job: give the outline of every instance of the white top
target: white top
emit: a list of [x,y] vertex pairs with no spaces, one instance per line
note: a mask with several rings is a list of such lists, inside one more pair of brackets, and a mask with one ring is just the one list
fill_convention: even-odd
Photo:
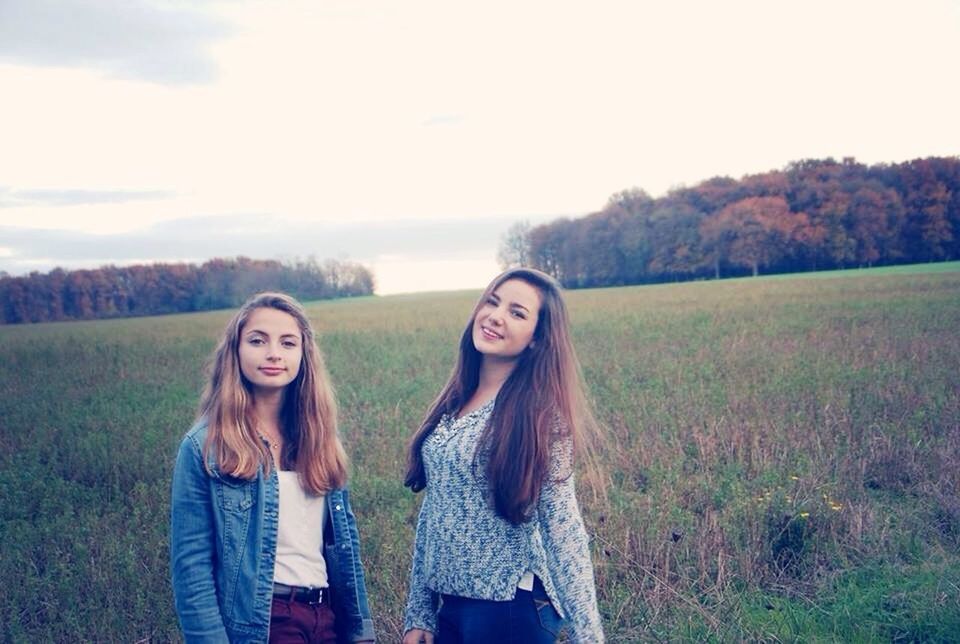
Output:
[[278,471],[279,489],[279,514],[274,581],[288,585],[314,588],[328,586],[328,577],[322,550],[324,525],[326,512],[326,495],[316,496],[306,493],[300,484],[297,471]]
[[529,591],[533,591],[534,581],[535,576],[533,572],[528,570],[523,575],[518,583],[518,588],[524,590]]

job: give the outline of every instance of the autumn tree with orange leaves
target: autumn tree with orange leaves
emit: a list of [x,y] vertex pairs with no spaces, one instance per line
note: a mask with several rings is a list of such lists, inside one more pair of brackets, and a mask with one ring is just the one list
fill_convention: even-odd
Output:
[[532,265],[556,276],[568,287],[605,286],[776,272],[791,272],[960,259],[960,157],[918,159],[898,164],[866,166],[852,158],[793,161],[782,169],[736,179],[718,176],[691,187],[676,188],[656,200],[637,187],[614,194],[601,210],[575,219],[565,218],[534,227],[528,231],[526,253]]
[[46,274],[34,272],[26,276],[0,276],[0,324],[140,316],[235,307],[257,291],[282,290],[306,300],[371,294],[374,288],[373,275],[365,266],[351,262],[330,260],[320,263],[312,259],[283,263],[273,260],[261,260],[239,257],[228,259],[214,259],[198,265],[184,263],[137,265],[124,267],[108,266],[67,272],[58,268]]
[[749,268],[754,276],[759,275],[759,269],[773,264],[785,255],[798,227],[806,223],[806,215],[791,213],[789,206],[782,196],[770,197],[751,197],[737,201],[725,207],[701,224],[700,231],[705,243],[715,245],[718,253],[723,252],[732,264]]

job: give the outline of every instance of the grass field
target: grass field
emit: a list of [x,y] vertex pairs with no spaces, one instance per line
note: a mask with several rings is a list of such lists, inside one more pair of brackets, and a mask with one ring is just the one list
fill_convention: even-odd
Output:
[[[583,488],[579,494],[593,542],[601,609],[610,641],[960,641],[960,272],[854,271],[840,279],[752,279],[569,292],[575,340],[609,445],[602,457],[610,480],[605,501]],[[0,327],[0,544],[0,641],[171,641],[179,638],[168,579],[169,480],[177,443],[193,420],[205,360],[230,311],[154,318]],[[353,460],[352,484],[375,620],[385,642],[399,640],[417,498],[401,486],[405,443],[452,366],[456,340],[477,293],[465,292],[324,302],[308,306],[338,390],[343,436]]]

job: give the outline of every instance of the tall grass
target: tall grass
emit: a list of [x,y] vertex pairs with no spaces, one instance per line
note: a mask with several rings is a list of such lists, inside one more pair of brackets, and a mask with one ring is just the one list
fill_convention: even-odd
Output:
[[[604,501],[581,488],[581,502],[593,541],[601,609],[611,641],[713,640],[859,640],[954,641],[960,639],[960,273],[862,275],[843,279],[742,280],[569,292],[575,339],[599,416],[611,440],[603,457],[610,483]],[[182,316],[0,328],[0,544],[0,639],[7,641],[165,641],[179,639],[167,570],[169,479],[177,443],[192,421],[202,377],[201,367],[230,311]],[[453,365],[456,342],[477,293],[466,292],[325,302],[308,306],[340,396],[344,439],[353,460],[352,483],[374,616],[385,641],[399,640],[417,498],[401,487],[405,443]]]

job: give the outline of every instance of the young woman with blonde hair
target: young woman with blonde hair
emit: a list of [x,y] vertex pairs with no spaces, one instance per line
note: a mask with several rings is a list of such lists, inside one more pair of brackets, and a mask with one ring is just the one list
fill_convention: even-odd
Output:
[[173,477],[171,509],[171,569],[176,608],[186,642],[370,642],[374,640],[355,519],[345,487],[348,461],[337,433],[336,406],[329,377],[302,305],[283,293],[262,293],[248,300],[229,323],[214,354],[197,422],[181,442]]
[[560,288],[554,278],[535,270],[520,268],[501,273],[485,290],[461,336],[456,367],[411,442],[406,483],[413,491],[426,490],[418,519],[403,643],[554,642],[564,622],[573,642],[603,641],[588,540],[575,495],[573,475],[574,455],[587,446],[597,430],[585,398]]

